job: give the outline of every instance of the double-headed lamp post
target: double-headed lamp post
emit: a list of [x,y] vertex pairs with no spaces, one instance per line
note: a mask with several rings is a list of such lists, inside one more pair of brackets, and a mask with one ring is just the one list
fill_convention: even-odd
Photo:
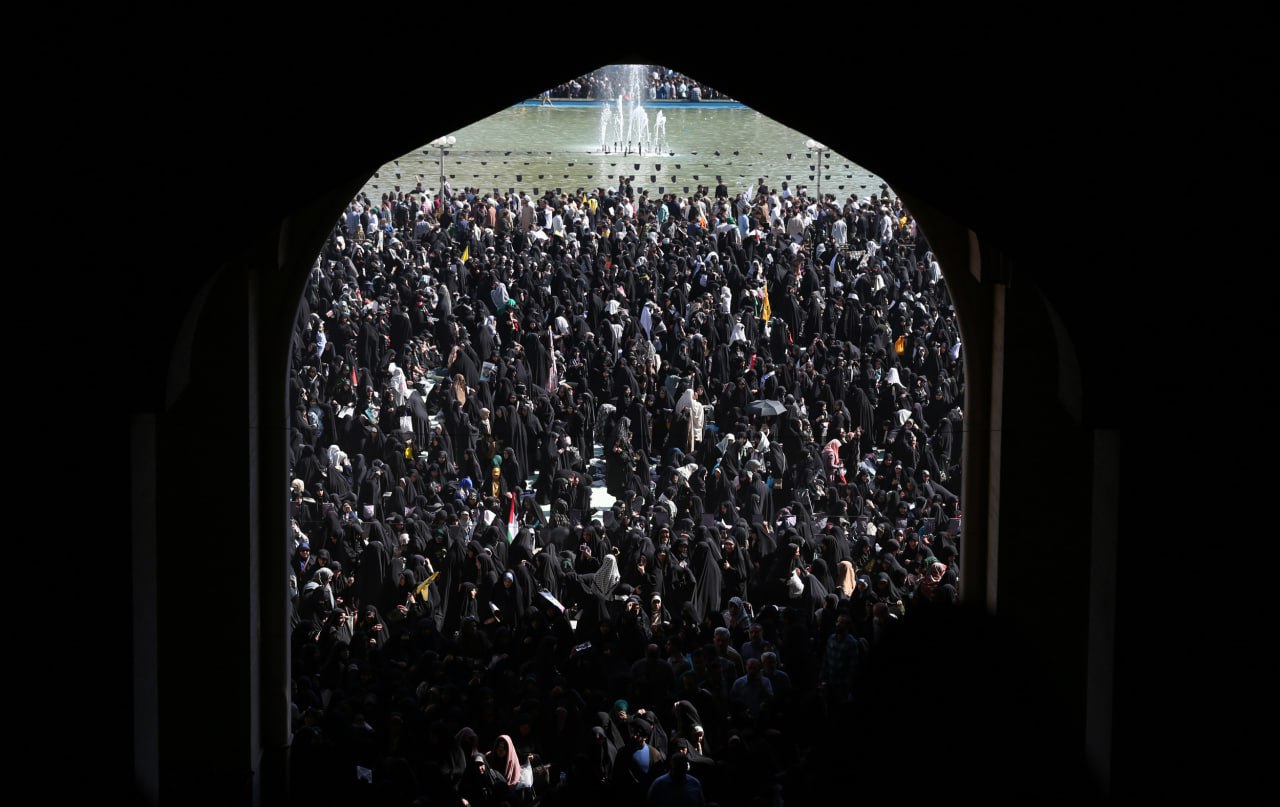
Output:
[[445,175],[443,165],[443,158],[447,149],[456,144],[456,137],[451,135],[440,137],[430,142],[428,145],[439,150],[439,174],[440,190],[442,193],[445,183]]
[[831,150],[827,146],[813,139],[806,140],[806,148],[817,151],[818,155],[817,191],[819,202],[822,198],[821,191],[822,169],[822,161],[824,152]]

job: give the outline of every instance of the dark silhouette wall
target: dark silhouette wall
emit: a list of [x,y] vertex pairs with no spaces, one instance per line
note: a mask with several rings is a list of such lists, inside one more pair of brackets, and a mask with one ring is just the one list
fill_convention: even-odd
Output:
[[[288,729],[285,588],[286,380],[288,336],[306,272],[342,206],[381,163],[555,83],[611,62],[663,63],[696,77],[825,143],[884,177],[907,201],[938,250],[960,311],[968,372],[964,569],[966,602],[988,608],[1034,680],[1045,723],[1105,791],[1128,786],[1116,684],[1124,669],[1116,638],[1120,468],[1124,420],[1111,334],[1095,327],[1120,313],[1119,295],[1098,293],[1098,273],[1122,272],[1123,262],[1101,231],[1089,255],[1063,244],[1063,229],[1089,225],[1079,202],[1116,167],[1117,156],[1087,138],[1096,109],[1122,100],[1099,81],[1061,77],[1052,54],[1039,48],[959,51],[931,47],[928,64],[894,58],[882,91],[859,87],[856,70],[768,86],[735,59],[657,44],[538,51],[519,58],[450,58],[457,68],[413,73],[434,51],[388,52],[365,63],[314,43],[253,42],[251,34],[228,49],[175,40],[131,48],[74,39],[63,56],[101,68],[84,74],[76,115],[59,116],[48,148],[70,150],[81,141],[74,120],[110,121],[113,133],[82,179],[89,236],[102,250],[83,276],[117,361],[94,368],[124,412],[117,435],[129,448],[133,665],[102,722],[133,727],[131,749],[115,734],[129,773],[117,780],[145,801],[273,803],[282,798]],[[1037,93],[1023,91],[1011,64],[1046,72]],[[369,82],[369,64],[388,80]],[[175,90],[158,75],[182,78]]]

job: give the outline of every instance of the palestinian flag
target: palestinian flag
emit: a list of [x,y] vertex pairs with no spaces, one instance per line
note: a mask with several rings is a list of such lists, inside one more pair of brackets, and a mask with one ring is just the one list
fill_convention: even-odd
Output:
[[509,544],[513,543],[517,533],[518,529],[516,513],[516,497],[513,492],[510,496],[511,500],[508,517],[507,528],[507,536]]

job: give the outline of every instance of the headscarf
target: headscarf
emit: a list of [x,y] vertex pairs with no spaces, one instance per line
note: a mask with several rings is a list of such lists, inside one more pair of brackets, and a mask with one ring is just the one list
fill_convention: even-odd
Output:
[[469,755],[475,751],[478,737],[475,731],[468,726],[464,726],[455,735],[455,740],[458,744]]
[[856,584],[856,578],[854,569],[852,563],[847,560],[842,560],[837,565],[837,586],[845,597],[852,597]]
[[691,407],[696,403],[694,399],[694,390],[691,388],[686,388],[675,406],[675,414],[679,415],[683,410]]
[[539,588],[548,591],[555,597],[560,595],[562,573],[555,558],[545,551],[534,556],[534,578]]
[[711,541],[703,539],[694,545],[689,567],[693,571],[696,581],[694,590],[690,603],[693,607],[696,620],[700,622],[713,613],[719,612],[721,603],[723,577],[718,554]]
[[677,702],[674,708],[676,725],[673,732],[687,739],[696,740],[697,729],[703,729],[703,722],[694,704],[688,700],[682,700]]
[[929,578],[932,583],[936,584],[941,582],[948,569],[947,565],[941,562],[936,561],[930,566]]
[[338,445],[334,444],[329,446],[328,451],[328,456],[330,467],[340,467],[349,463],[347,454]]
[[842,468],[842,461],[840,457],[840,450],[842,446],[841,440],[837,438],[829,441],[824,447],[822,452],[832,469],[838,469]]
[[[820,577],[815,573],[804,574],[802,569],[803,589],[800,598],[807,603],[810,614],[816,614],[818,610],[824,607],[828,592],[822,582]],[[813,561],[816,565],[818,560]]]
[[828,565],[824,558],[819,557],[812,560],[811,565],[811,573],[822,586],[824,593],[830,593],[836,588],[836,582],[831,573]]
[[755,552],[758,559],[763,562],[777,551],[778,543],[775,535],[761,522],[755,522],[750,528],[753,535],[749,550]]
[[402,369],[393,362],[389,364],[389,370],[390,376],[389,385],[395,394],[395,404],[398,406],[403,404],[408,396],[408,389],[406,380]]
[[[870,590],[873,601],[880,602],[885,602],[891,604],[903,598],[897,587],[892,580],[888,572],[878,572]],[[882,589],[878,588],[880,583],[886,584]]]
[[605,554],[602,559],[601,565],[594,578],[596,588],[600,595],[608,597],[615,587],[621,581],[621,574],[617,567],[617,561],[615,556],[611,554]]
[[946,564],[940,562],[934,561],[929,567],[927,571],[921,578],[919,584],[919,590],[926,596],[932,596],[935,591],[942,582],[947,572],[948,568]]
[[[506,757],[502,772],[503,772],[508,786],[516,786],[520,780],[520,772],[521,768],[513,742],[509,735],[503,734],[498,736],[498,741],[505,744],[506,752]],[[495,753],[491,751],[487,756],[490,767],[495,769],[494,760]]]

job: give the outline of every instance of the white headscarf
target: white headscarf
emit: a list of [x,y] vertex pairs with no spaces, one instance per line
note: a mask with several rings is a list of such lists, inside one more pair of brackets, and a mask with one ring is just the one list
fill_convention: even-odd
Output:
[[340,467],[348,463],[348,455],[336,444],[330,446],[328,450],[328,458],[331,467]]
[[692,407],[697,403],[694,399],[694,392],[692,388],[687,388],[677,403],[674,411],[676,415],[680,414],[684,409]]
[[607,597],[621,580],[621,576],[617,566],[617,562],[615,556],[611,554],[605,554],[602,560],[602,564],[594,578],[597,591],[602,595]]
[[389,364],[390,378],[390,385],[395,397],[394,403],[398,406],[403,405],[408,396],[408,392],[407,383],[402,369],[393,362]]

